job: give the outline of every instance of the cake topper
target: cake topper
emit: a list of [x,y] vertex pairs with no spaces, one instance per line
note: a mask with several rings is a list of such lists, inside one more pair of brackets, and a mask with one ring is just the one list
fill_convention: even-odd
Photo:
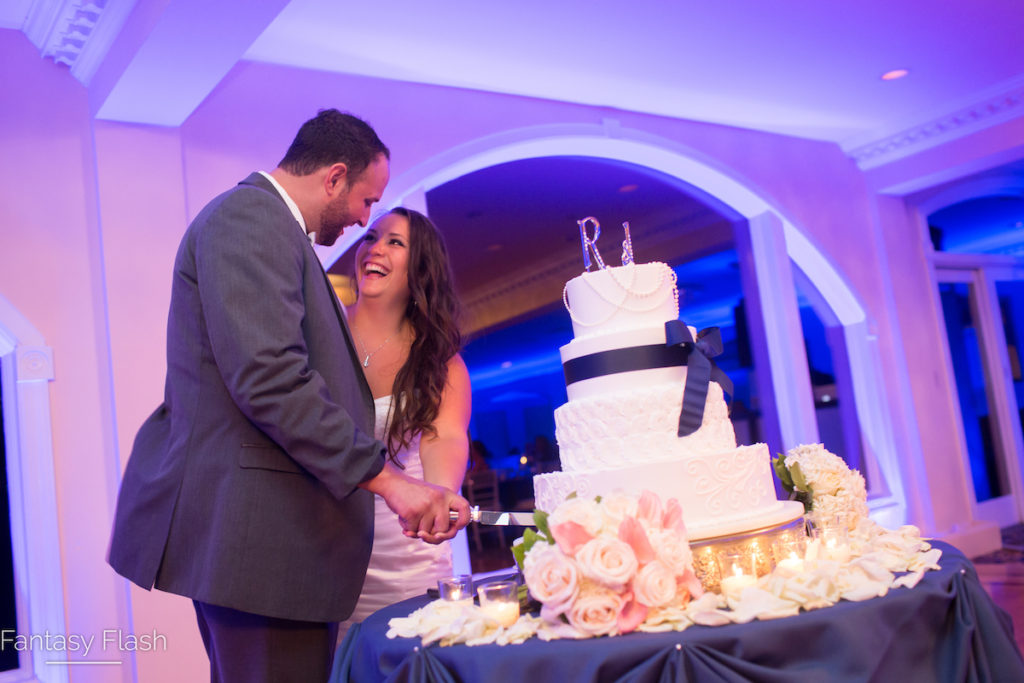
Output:
[[[596,218],[591,216],[577,221],[580,230],[585,271],[591,271],[591,252],[599,270],[607,268],[596,245],[596,241],[600,236],[600,225]],[[625,235],[625,239],[622,243],[621,263],[625,266],[634,262],[633,250],[628,221],[622,223]],[[587,228],[588,224],[593,224],[593,237],[589,236]]]
[[625,238],[622,244],[623,252],[622,250],[621,261],[624,266],[634,262],[633,251],[629,229],[629,225],[628,220],[622,223],[624,231]]
[[[599,269],[602,270],[606,268],[602,258],[596,246],[596,241],[600,235],[600,225],[596,218],[592,217],[587,217],[577,221],[580,230],[582,245],[585,271],[589,271],[591,267],[591,259],[590,252],[593,251],[593,255]],[[594,229],[593,238],[589,237],[587,230],[587,223],[592,223]]]

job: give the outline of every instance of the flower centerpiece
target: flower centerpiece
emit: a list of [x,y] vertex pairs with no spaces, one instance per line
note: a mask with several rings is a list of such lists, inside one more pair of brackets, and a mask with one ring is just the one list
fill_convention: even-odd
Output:
[[638,497],[620,494],[590,499],[572,496],[550,513],[535,512],[537,531],[529,530],[515,544],[513,551],[529,592],[541,605],[541,619],[558,626],[565,635],[583,637],[629,633],[648,620],[657,620],[660,610],[679,609],[704,592],[695,574],[681,508],[676,498],[664,503],[653,493],[645,492]]
[[821,444],[797,446],[773,460],[773,467],[782,485],[791,498],[803,502],[810,521],[815,524],[837,516],[844,518],[851,529],[868,516],[865,481],[860,472],[849,468],[841,458],[830,452]]

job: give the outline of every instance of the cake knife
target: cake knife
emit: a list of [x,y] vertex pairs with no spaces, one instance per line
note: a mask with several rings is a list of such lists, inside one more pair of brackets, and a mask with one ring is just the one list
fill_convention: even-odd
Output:
[[[533,513],[527,512],[512,512],[480,510],[478,506],[472,506],[470,510],[470,521],[486,525],[511,526],[536,526],[534,519]],[[450,511],[450,517],[451,521],[457,521],[458,517],[458,513],[454,511]]]

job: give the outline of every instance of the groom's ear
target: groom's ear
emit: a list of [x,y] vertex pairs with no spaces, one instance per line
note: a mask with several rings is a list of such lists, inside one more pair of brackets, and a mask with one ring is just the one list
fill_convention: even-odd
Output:
[[343,191],[348,186],[348,169],[346,164],[339,162],[327,167],[323,178],[324,190],[329,197],[333,197]]

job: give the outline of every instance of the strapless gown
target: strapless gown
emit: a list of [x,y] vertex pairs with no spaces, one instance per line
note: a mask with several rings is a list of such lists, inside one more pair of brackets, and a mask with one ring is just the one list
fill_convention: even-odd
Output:
[[[366,578],[355,610],[348,620],[339,625],[339,643],[351,624],[358,622],[380,609],[396,602],[425,593],[428,588],[436,588],[438,578],[452,574],[452,554],[449,542],[433,545],[404,536],[396,514],[388,508],[382,497],[375,496],[374,542]],[[405,474],[423,480],[423,469],[419,453],[420,436],[418,434],[405,450],[399,452],[397,459],[404,467]],[[383,441],[392,400],[391,395],[375,399],[375,437]]]

